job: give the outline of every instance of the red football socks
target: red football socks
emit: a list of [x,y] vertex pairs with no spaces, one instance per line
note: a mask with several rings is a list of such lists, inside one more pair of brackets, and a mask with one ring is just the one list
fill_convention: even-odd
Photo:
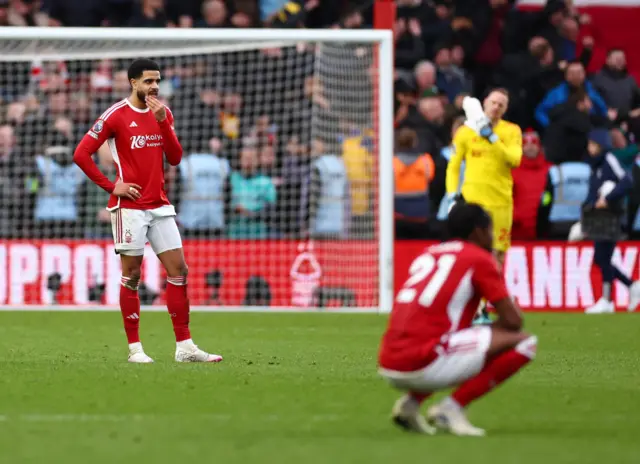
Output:
[[120,306],[124,324],[124,328],[126,333],[129,344],[140,342],[139,333],[140,311],[140,302],[137,287],[137,283],[135,283],[135,290],[131,288],[130,278],[128,277],[122,276],[121,280],[120,295]]
[[504,352],[489,361],[478,375],[466,381],[453,393],[452,398],[463,408],[473,401],[489,392],[504,381],[512,376],[528,363],[534,358],[537,345],[537,339],[534,335],[519,343],[515,348]]
[[187,288],[186,277],[167,277],[166,299],[168,311],[171,317],[172,322],[176,338],[176,342],[187,340],[191,338],[189,327],[189,301],[187,295]]

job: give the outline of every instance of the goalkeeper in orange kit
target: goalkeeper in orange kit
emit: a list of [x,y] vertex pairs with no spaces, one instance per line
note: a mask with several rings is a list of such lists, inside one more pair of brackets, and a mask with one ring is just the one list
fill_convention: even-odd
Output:
[[[460,127],[454,136],[453,144],[455,151],[448,164],[446,175],[446,193],[453,202],[460,200],[481,205],[491,215],[494,231],[494,253],[502,268],[506,251],[510,246],[510,242],[513,214],[513,188],[512,169],[520,165],[522,154],[522,133],[519,126],[501,119],[508,107],[509,99],[508,91],[501,89],[494,89],[488,95],[481,106],[477,99],[466,97],[463,104],[467,119],[464,125]],[[463,159],[465,163],[463,186],[459,186],[460,169]],[[477,322],[490,322],[485,307]]]

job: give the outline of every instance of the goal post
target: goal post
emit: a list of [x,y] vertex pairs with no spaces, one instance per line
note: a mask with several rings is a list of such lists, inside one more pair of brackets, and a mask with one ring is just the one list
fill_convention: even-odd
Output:
[[[184,153],[180,166],[165,170],[167,196],[175,205],[189,271],[189,294],[193,311],[286,311],[389,312],[393,296],[393,42],[390,30],[69,28],[0,28],[0,309],[88,310],[118,308],[120,258],[114,253],[109,214],[105,211],[107,193],[92,185],[71,159],[75,146],[104,110],[130,93],[126,70],[133,58],[152,58],[161,65],[160,98],[171,108]],[[146,245],[140,297],[144,310],[164,310],[164,274],[160,263]],[[93,157],[106,176],[115,179],[110,151],[103,146]]]

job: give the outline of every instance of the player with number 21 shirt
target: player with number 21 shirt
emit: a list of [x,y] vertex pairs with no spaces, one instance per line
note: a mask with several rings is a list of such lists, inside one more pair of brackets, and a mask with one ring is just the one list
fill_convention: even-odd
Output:
[[[469,423],[464,412],[465,407],[514,374],[535,357],[537,342],[536,337],[523,332],[521,313],[509,295],[492,253],[493,237],[491,218],[478,204],[459,203],[450,211],[447,224],[450,240],[430,247],[416,257],[409,269],[409,277],[396,297],[386,332],[383,337],[379,353],[379,373],[394,387],[406,393],[394,405],[392,416],[395,423],[405,429],[433,435],[440,428],[458,435],[483,436],[485,432]],[[481,297],[493,304],[499,316],[498,320],[490,326],[471,327]],[[435,392],[458,386],[451,396],[428,409],[427,420],[420,414],[421,403]]]
[[[139,337],[140,303],[138,289],[145,246],[148,241],[167,272],[166,300],[176,339],[175,361],[180,362],[217,362],[222,360],[221,356],[207,353],[197,347],[191,339],[189,324],[189,301],[187,295],[187,267],[184,256],[181,238],[175,219],[175,209],[168,200],[164,187],[164,160],[175,166],[181,162],[182,148],[174,130],[172,112],[158,100],[160,73],[159,64],[147,59],[133,61],[129,68],[128,76],[132,91],[129,97],[114,104],[104,112],[82,139],[74,154],[74,161],[94,183],[111,194],[107,207],[110,212],[116,253],[121,256],[122,272],[120,292],[120,305],[129,347],[129,362],[148,363],[153,361],[144,351]],[[91,157],[106,143],[117,169],[117,177],[114,183],[99,170]]]

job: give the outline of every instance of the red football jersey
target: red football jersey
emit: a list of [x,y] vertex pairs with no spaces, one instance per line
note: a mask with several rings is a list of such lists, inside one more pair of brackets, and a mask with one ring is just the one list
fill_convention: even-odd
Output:
[[134,107],[127,98],[113,105],[102,114],[83,138],[76,150],[74,160],[95,183],[111,193],[115,185],[100,172],[91,157],[106,141],[117,169],[116,181],[139,184],[142,197],[134,201],[127,198],[121,198],[111,195],[108,204],[108,209],[123,208],[148,210],[170,204],[165,191],[164,166],[164,153],[171,165],[178,165],[183,153],[173,127],[174,121],[170,109],[166,108],[167,118],[159,123],[150,108],[142,109]]
[[404,372],[419,370],[429,364],[437,355],[433,350],[443,335],[470,327],[482,297],[491,302],[496,302],[508,297],[506,286],[491,253],[475,245],[460,241],[450,241],[429,247],[414,260],[409,270],[409,277],[396,297],[386,332],[383,337],[379,355],[379,363],[382,368]]

